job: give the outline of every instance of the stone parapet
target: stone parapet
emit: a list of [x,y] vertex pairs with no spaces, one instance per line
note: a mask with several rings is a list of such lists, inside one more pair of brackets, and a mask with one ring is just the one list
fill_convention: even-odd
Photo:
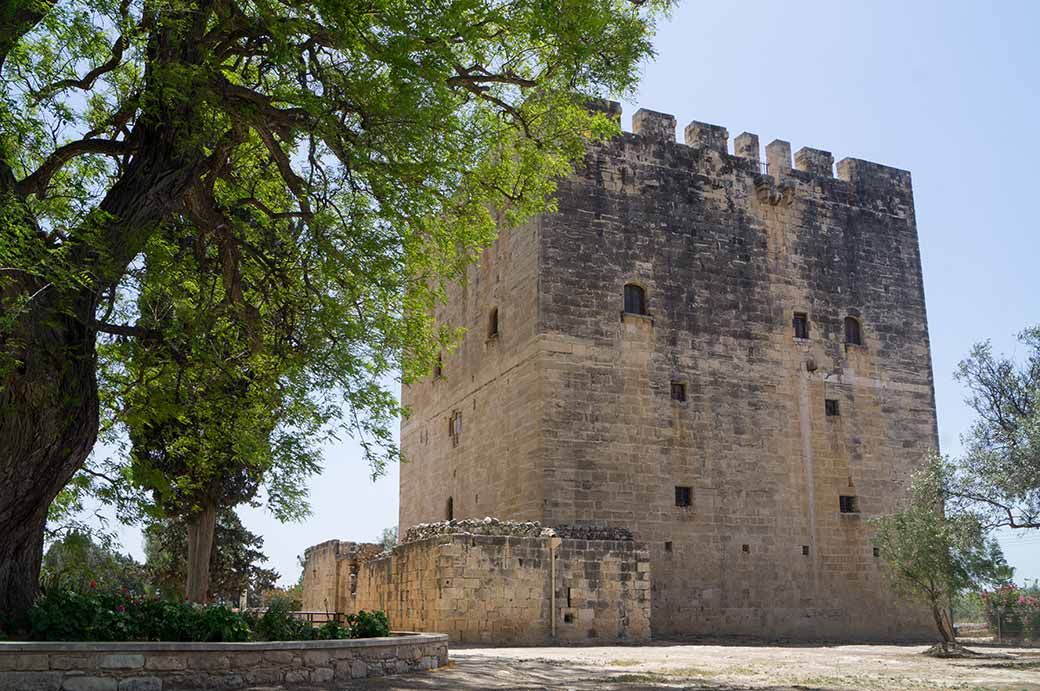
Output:
[[438,668],[448,663],[447,635],[439,634],[397,632],[390,637],[346,640],[245,643],[115,642],[0,642],[0,691],[173,691],[181,689],[240,689],[275,685],[283,689],[307,688],[369,677]]

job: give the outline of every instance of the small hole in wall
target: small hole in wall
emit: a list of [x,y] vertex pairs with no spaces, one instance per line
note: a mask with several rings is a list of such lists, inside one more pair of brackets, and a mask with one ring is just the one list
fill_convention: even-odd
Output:
[[874,557],[876,558],[880,556],[880,551],[878,547],[874,547],[872,551]]
[[519,558],[518,561],[518,566],[522,568],[524,565],[524,560],[521,558]]
[[673,550],[673,543],[670,541],[666,541],[664,544],[664,548],[666,552],[672,552]]
[[802,555],[804,556],[808,556],[810,552],[810,549],[808,545],[803,545],[802,548]]
[[563,619],[564,623],[573,623],[573,614],[569,613],[565,613]]
[[743,544],[742,547],[742,552],[745,553],[749,553],[750,551],[750,546],[747,544]]

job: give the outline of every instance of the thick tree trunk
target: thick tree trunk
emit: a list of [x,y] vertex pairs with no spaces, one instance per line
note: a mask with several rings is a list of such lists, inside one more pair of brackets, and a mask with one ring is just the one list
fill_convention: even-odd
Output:
[[[94,305],[92,295],[61,294],[55,287],[39,286],[23,279],[20,283],[37,294],[14,333],[0,339],[0,353],[14,354],[19,362],[5,364],[0,375],[0,571],[0,611],[20,614],[32,604],[37,588],[46,517],[50,503],[85,460],[93,446],[97,433],[98,413],[93,330],[85,326],[93,315]],[[0,300],[9,299],[19,286],[10,284],[0,294]]]
[[940,607],[934,605],[931,607],[934,621],[942,638],[944,648],[953,641],[952,627],[948,626],[946,617]]
[[192,515],[187,522],[187,541],[188,549],[186,595],[190,601],[200,603],[208,602],[209,576],[217,515],[217,502],[210,502],[200,511]]

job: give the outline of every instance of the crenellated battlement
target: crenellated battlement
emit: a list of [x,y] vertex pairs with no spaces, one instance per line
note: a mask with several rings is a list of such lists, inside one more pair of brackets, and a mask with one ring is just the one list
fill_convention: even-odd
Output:
[[[778,139],[765,145],[765,172],[779,182],[794,171],[825,178],[834,178],[857,185],[862,184],[892,186],[910,190],[910,173],[904,170],[855,158],[845,158],[835,163],[832,152],[809,147],[799,148],[793,156],[790,142]],[[676,117],[670,114],[641,108],[632,115],[631,134],[661,143],[713,150],[725,155],[748,160],[760,165],[761,155],[758,134],[744,132],[734,138],[732,153],[729,146],[729,132],[724,126],[697,121],[692,121],[684,127],[683,143],[676,142]],[[620,119],[621,107],[618,102],[604,101],[596,104],[596,109],[606,112],[616,119]]]

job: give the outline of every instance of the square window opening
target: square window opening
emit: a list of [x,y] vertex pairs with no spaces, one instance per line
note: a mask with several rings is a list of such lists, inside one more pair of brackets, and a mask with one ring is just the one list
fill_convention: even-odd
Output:
[[841,513],[852,514],[859,513],[858,497],[851,495],[841,495],[839,498],[839,507]]
[[750,553],[750,545],[748,544],[743,544],[742,547],[742,552],[745,553]]
[[672,552],[673,550],[673,543],[670,541],[666,541],[664,544],[664,548],[666,552]]
[[825,399],[825,415],[831,417],[840,415],[839,401],[836,399]]
[[678,507],[690,507],[692,504],[692,488],[687,486],[675,486],[675,505]]
[[809,339],[809,323],[807,313],[797,312],[793,316],[793,324],[794,338],[799,339]]
[[685,402],[687,399],[686,386],[685,382],[673,381],[671,383],[671,399],[680,402]]
[[802,548],[802,555],[807,557],[810,553],[810,549],[808,545],[803,545]]

